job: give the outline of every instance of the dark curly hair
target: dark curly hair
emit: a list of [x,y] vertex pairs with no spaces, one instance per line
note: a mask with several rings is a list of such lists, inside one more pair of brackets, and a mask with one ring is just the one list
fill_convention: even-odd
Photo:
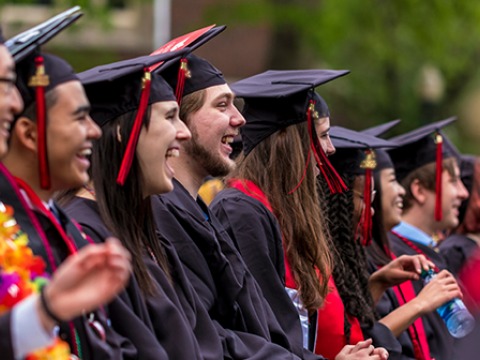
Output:
[[[377,318],[374,308],[373,300],[369,292],[368,281],[369,276],[366,255],[363,247],[355,236],[355,231],[357,224],[354,224],[354,211],[353,190],[338,194],[331,194],[323,177],[319,177],[320,187],[323,191],[319,196],[323,196],[325,201],[320,202],[325,205],[323,209],[326,218],[334,248],[332,252],[334,264],[332,273],[335,283],[344,305],[345,311],[345,333],[348,343],[350,339],[350,323],[347,318],[347,314],[358,318],[362,325],[372,326]],[[347,174],[340,174],[350,190],[353,187],[355,176]]]

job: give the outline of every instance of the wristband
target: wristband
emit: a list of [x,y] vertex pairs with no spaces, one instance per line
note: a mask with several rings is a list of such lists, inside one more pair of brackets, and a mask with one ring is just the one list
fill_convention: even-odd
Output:
[[61,319],[56,315],[54,313],[49,306],[46,299],[45,294],[45,290],[46,286],[43,286],[40,292],[40,298],[41,304],[43,309],[47,315],[49,317],[53,320],[58,324],[63,322],[65,321]]

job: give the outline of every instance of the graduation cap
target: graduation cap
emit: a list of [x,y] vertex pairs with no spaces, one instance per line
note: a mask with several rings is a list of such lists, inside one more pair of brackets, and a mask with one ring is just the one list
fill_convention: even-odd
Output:
[[359,132],[337,126],[333,126],[330,131],[330,137],[336,149],[336,153],[331,156],[330,159],[333,165],[341,174],[360,175],[365,175],[365,183],[363,195],[365,206],[361,217],[363,226],[363,245],[367,247],[371,242],[372,215],[370,209],[372,201],[372,178],[373,172],[377,167],[376,149],[383,148],[391,148],[396,146],[395,143],[368,134],[364,132]]
[[38,133],[38,156],[41,189],[50,189],[51,185],[48,162],[46,131],[46,112],[45,93],[66,82],[78,79],[70,65],[63,60],[55,56],[40,53],[39,47],[77,20],[82,14],[78,11],[81,9],[77,6],[53,18],[10,39],[5,42],[16,63],[17,81],[16,85],[23,99],[25,110],[35,102],[36,108],[36,118]]
[[79,6],[75,6],[57,15],[42,23],[19,34],[7,40],[5,43],[15,62],[18,62],[33,52],[39,46],[44,44],[64,29],[80,18],[83,14]]
[[[378,137],[383,135],[389,131],[400,123],[400,119],[396,119],[391,121],[362,130],[361,133],[371,135]],[[379,149],[375,151],[377,165],[375,171],[380,171],[389,168],[394,168],[393,162],[390,157],[386,151],[382,149]]]
[[221,71],[206,60],[193,54],[189,54],[188,56],[181,58],[179,62],[169,67],[163,72],[163,76],[167,81],[176,91],[177,100],[180,104],[183,97],[196,91],[208,88],[213,86],[222,85],[227,83]]
[[456,156],[451,145],[443,146],[445,136],[441,133],[440,129],[450,124],[456,120],[455,116],[450,118],[423,126],[407,133],[389,139],[399,145],[397,148],[390,151],[390,156],[395,166],[397,178],[401,181],[410,173],[416,169],[430,163],[436,162],[436,185],[435,190],[436,194],[435,211],[435,220],[439,222],[442,218],[441,199],[442,194],[441,179],[443,168],[443,159]]
[[130,134],[117,178],[117,183],[123,186],[129,173],[134,156],[139,136],[147,108],[151,104],[162,101],[175,101],[175,96],[172,89],[161,76],[159,70],[152,75],[148,69],[154,64],[179,57],[189,49],[186,49],[152,56],[145,56],[95,67],[79,74],[78,77],[83,84],[91,105],[90,115],[97,124],[101,126],[123,114],[137,110],[132,130]]
[[[246,156],[253,148],[266,138],[278,131],[291,125],[308,121],[308,126],[311,148],[316,161],[332,192],[334,193],[346,190],[346,186],[329,161],[319,142],[315,129],[314,120],[329,116],[328,107],[323,99],[314,91],[315,87],[326,83],[349,73],[347,70],[270,70],[234,83],[230,86],[237,96],[243,98],[245,103],[242,113],[246,120],[246,125],[240,129],[242,136],[244,152]],[[310,159],[310,152],[307,163]]]
[[361,131],[361,133],[370,135],[378,137],[383,135],[393,128],[399,124],[401,120],[400,119],[396,119],[385,123],[370,127]]
[[[471,195],[471,193],[473,188],[473,184],[475,180],[475,164],[478,160],[478,157],[471,155],[461,155],[459,163],[460,165],[460,173],[461,179],[465,187]],[[459,208],[459,222],[462,223],[467,209],[470,197],[469,197],[462,202]]]
[[[163,75],[164,77],[174,89],[178,104],[180,105],[183,97],[184,96],[194,92],[200,90],[213,86],[225,84],[226,82],[221,72],[206,60],[194,55],[189,55],[178,60],[168,61],[165,65],[166,70]],[[211,26],[200,29],[173,39],[152,53],[154,55],[188,47],[190,53],[212,39],[225,30],[226,26],[219,26],[211,25]],[[157,66],[153,66],[151,71],[155,70]]]

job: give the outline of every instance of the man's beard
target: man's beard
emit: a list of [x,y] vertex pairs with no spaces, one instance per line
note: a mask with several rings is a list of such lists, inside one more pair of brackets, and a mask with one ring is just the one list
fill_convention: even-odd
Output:
[[226,160],[217,154],[213,154],[206,148],[202,145],[196,141],[198,135],[194,129],[190,129],[192,134],[192,138],[184,144],[184,149],[185,153],[189,155],[191,159],[195,160],[205,171],[205,172],[214,177],[223,177],[229,174],[234,168],[234,164]]

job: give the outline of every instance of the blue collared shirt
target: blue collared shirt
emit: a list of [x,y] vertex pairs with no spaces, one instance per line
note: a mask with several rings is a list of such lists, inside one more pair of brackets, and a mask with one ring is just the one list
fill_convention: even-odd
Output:
[[410,240],[433,248],[436,244],[432,237],[427,234],[421,230],[414,226],[402,221],[400,224],[393,228],[393,231],[406,238]]

